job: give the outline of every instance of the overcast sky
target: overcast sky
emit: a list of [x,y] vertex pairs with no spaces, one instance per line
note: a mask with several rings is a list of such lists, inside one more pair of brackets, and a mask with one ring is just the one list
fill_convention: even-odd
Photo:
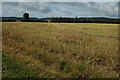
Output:
[[79,16],[86,17],[90,16],[97,17],[118,17],[118,2],[3,2],[2,5],[2,16],[7,17],[12,16],[16,16],[20,17],[24,14],[23,13],[27,12],[29,13],[31,17],[50,17],[54,16],[53,17],[57,16],[60,17],[58,16],[71,17]]

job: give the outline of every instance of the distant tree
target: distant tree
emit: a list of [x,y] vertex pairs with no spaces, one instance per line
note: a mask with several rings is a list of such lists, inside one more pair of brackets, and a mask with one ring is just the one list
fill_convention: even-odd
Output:
[[23,16],[25,21],[29,21],[30,20],[29,17],[29,13],[24,13]]
[[78,22],[78,17],[76,16],[74,20],[75,23]]

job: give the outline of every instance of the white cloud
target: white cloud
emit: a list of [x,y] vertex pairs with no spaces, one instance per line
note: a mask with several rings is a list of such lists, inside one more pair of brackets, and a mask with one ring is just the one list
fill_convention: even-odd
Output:
[[11,9],[21,12],[25,12],[26,11],[22,8],[16,8],[16,7]]
[[60,7],[60,9],[59,7],[60,11],[65,12],[67,10],[64,8]]

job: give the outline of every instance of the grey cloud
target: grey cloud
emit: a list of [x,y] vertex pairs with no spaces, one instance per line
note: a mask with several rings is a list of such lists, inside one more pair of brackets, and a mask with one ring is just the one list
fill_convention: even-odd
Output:
[[[100,3],[96,2],[3,2],[4,7],[5,11],[2,11],[6,13],[4,14],[10,15],[7,13],[7,9],[11,14],[15,14],[15,13],[19,15],[20,14],[24,13],[25,12],[29,12],[33,15],[40,16],[44,15],[48,15],[55,16],[53,15],[64,16],[64,15],[68,16],[66,15],[71,16],[104,16],[117,17],[118,11],[118,6],[117,4],[119,3],[115,2],[114,3],[112,2],[98,2]],[[14,12],[14,13],[12,12],[13,10]]]
[[115,17],[116,16],[117,17],[118,10],[114,10],[118,7],[117,4],[118,3],[98,3],[94,4],[94,6],[89,7],[92,8],[95,13],[103,16],[108,16]]
[[50,4],[45,3],[41,3],[33,2],[35,3],[29,2],[22,2],[24,3],[19,3],[19,7],[20,6],[26,10],[31,11],[38,11],[40,13],[48,13],[53,10],[51,8],[49,5]]
[[83,11],[86,15],[88,12],[89,17],[90,15],[93,16],[93,15],[100,16],[106,16],[117,17],[118,9],[117,11],[118,6],[118,2],[78,2],[80,3],[76,2],[67,2],[62,4],[67,5],[69,5],[67,6],[73,7],[81,11]]
[[2,2],[2,5],[11,6],[11,5],[14,6],[18,6],[20,4],[17,2]]

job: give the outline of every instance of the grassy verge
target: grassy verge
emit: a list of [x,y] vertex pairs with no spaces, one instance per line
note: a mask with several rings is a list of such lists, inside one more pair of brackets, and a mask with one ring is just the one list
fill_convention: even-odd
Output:
[[2,63],[3,70],[3,74],[2,72],[3,76],[1,77],[6,78],[37,78],[36,74],[30,69],[28,69],[28,68],[23,66],[19,63],[18,63],[12,59],[10,58],[5,54],[3,54],[3,59],[2,57],[3,61],[3,65]]

